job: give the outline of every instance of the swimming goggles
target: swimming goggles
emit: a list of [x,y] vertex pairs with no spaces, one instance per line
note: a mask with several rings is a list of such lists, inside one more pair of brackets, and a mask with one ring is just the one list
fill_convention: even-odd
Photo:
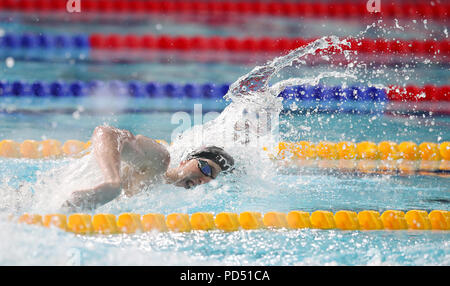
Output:
[[212,168],[207,161],[201,160],[202,159],[197,159],[198,165],[199,170],[200,168],[201,173],[210,178],[214,179],[212,175]]

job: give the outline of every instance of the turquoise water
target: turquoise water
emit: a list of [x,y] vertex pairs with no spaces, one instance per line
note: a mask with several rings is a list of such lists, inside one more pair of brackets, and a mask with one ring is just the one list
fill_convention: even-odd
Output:
[[[261,230],[226,233],[221,231],[180,233],[152,233],[106,236],[80,236],[53,229],[47,229],[8,222],[7,217],[29,211],[43,211],[42,203],[33,192],[19,192],[15,190],[22,184],[36,182],[39,173],[72,163],[72,159],[54,160],[0,159],[0,265],[450,265],[450,239],[449,232],[391,231],[287,230]],[[302,210],[311,212],[317,210],[337,211],[344,209],[358,211],[369,209],[382,212],[388,209],[402,210],[421,209],[429,211],[436,209],[450,210],[449,178],[433,176],[403,176],[335,174],[314,173],[264,166],[264,172],[220,177],[212,183],[189,190],[163,185],[143,192],[131,198],[120,198],[97,209],[94,213],[107,212],[117,214],[125,212],[170,214],[176,212],[191,214],[200,211],[215,213],[251,211],[260,212]],[[201,103],[205,111],[221,111],[228,103],[222,100],[198,101],[115,98],[104,101],[89,97],[78,99],[57,99],[0,98],[0,138],[21,141],[27,139],[42,140],[48,138],[64,141],[70,139],[88,141],[94,128],[105,123],[154,138],[169,141],[179,123],[171,123],[174,113],[181,110],[191,111],[194,103]],[[336,141],[391,141],[441,142],[450,140],[450,118],[428,114],[399,116],[377,113],[366,114],[306,112],[293,112],[286,108],[280,116],[280,140]],[[62,61],[52,62],[17,59],[10,69],[2,62],[0,73],[2,80],[117,80],[138,80],[168,82],[229,83],[251,70],[259,61],[250,64],[210,63],[163,63],[101,64],[93,62]],[[320,26],[306,20],[284,21],[279,19],[263,26],[259,20],[220,28],[206,24],[185,24],[184,34],[235,35],[246,31],[256,35],[275,35],[303,36],[356,34],[365,29],[365,25],[351,23],[339,29],[340,22],[331,20]],[[424,64],[420,62],[405,66],[376,66],[355,74],[366,82],[383,84],[415,82],[418,86],[426,83],[448,84],[448,66],[437,64]],[[145,33],[180,33],[178,19],[165,18],[160,21],[145,21],[126,28],[115,23],[97,24],[92,32],[128,32]],[[86,30],[86,26],[79,24],[54,25],[43,22],[36,23],[15,18],[13,22],[4,18],[0,27],[8,32],[34,31],[78,33]],[[442,27],[430,23],[427,30],[422,24],[403,31],[391,29],[390,37],[427,37],[429,33],[442,36]],[[325,71],[340,71],[339,67],[323,65],[288,71],[280,77],[309,76]],[[334,84],[344,82],[351,84],[354,79],[331,79]],[[146,112],[130,112],[123,107],[140,108]],[[252,158],[248,158],[248,164],[258,170],[261,166],[252,165]],[[204,121],[215,118],[216,114],[211,114]],[[380,35],[371,31],[368,36]],[[194,123],[193,113],[188,113]]]

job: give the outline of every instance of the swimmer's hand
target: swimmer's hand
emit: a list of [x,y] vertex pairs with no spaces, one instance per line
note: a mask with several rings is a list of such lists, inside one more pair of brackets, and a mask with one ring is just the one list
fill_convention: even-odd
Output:
[[121,185],[117,183],[104,183],[97,186],[92,189],[77,191],[73,192],[70,197],[61,207],[69,212],[73,212],[85,210],[93,210],[97,207],[103,205],[119,196],[121,192]]

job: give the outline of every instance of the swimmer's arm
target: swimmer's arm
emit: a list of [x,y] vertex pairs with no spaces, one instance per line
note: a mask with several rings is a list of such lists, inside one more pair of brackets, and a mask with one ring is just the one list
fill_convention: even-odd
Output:
[[92,138],[94,151],[94,155],[98,163],[104,174],[106,182],[120,184],[120,168],[122,160],[127,163],[137,168],[140,173],[147,173],[157,175],[166,171],[170,161],[170,156],[166,148],[151,138],[141,135],[134,135],[129,131],[107,126],[98,126],[94,131]]
[[170,159],[169,153],[165,147],[154,140],[141,135],[134,136],[131,132],[107,126],[100,126],[95,129],[92,137],[93,147],[93,152],[97,162],[103,173],[105,182],[91,189],[77,191],[72,194],[70,199],[65,202],[63,206],[72,210],[79,209],[93,209],[98,206],[105,204],[120,195],[122,184],[120,173],[121,159],[137,167],[142,175],[148,174],[153,175],[164,173],[167,169]]
[[95,128],[92,136],[93,154],[104,176],[104,182],[93,188],[85,190],[81,190],[73,192],[68,200],[64,203],[63,207],[73,210],[80,209],[93,209],[110,201],[120,195],[122,184],[120,175],[121,155],[123,149],[127,142],[135,140],[135,136],[128,131],[106,126],[99,126]]
[[85,190],[76,191],[72,193],[70,198],[64,203],[62,207],[66,210],[72,212],[84,210],[93,210],[99,206],[105,204],[120,195],[121,191],[121,187],[115,184],[107,183],[103,183],[91,189]]

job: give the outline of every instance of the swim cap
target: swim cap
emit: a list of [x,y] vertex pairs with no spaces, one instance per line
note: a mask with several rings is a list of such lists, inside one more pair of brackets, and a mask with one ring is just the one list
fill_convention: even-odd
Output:
[[197,158],[202,158],[211,160],[220,166],[222,172],[229,172],[233,170],[234,166],[234,159],[226,152],[222,148],[215,146],[211,146],[207,147],[203,147],[199,149],[194,151],[187,155],[186,160]]

